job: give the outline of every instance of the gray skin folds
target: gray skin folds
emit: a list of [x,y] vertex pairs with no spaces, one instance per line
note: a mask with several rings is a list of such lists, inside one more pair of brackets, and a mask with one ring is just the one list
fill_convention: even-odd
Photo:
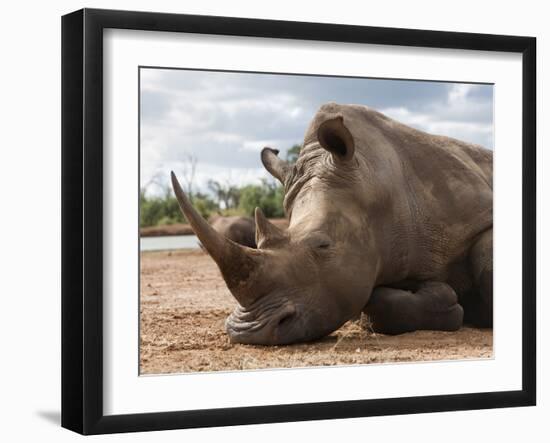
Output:
[[302,149],[296,164],[291,165],[279,158],[275,149],[264,148],[260,157],[265,167],[285,188],[284,207],[290,226],[284,231],[271,224],[257,208],[255,216],[257,250],[241,246],[212,229],[193,208],[172,174],[173,186],[181,208],[201,241],[218,266],[229,289],[240,304],[226,321],[226,330],[232,342],[271,345],[309,341],[324,337],[365,310],[377,331],[393,334],[421,329],[457,330],[465,320],[480,326],[492,326],[492,151],[448,137],[433,135],[408,127],[368,107],[328,103],[319,109],[306,132]]

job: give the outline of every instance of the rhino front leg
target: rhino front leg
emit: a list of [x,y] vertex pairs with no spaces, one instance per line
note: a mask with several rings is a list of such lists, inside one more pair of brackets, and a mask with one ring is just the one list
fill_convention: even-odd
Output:
[[493,230],[491,229],[481,234],[470,251],[469,258],[474,285],[474,289],[464,301],[465,317],[465,322],[478,327],[493,327]]
[[454,331],[461,327],[464,313],[462,307],[458,302],[456,293],[449,285],[439,282],[424,282],[419,285],[415,292],[387,287],[379,287],[375,288],[365,310],[371,321],[375,332],[387,334],[398,334],[420,330],[431,330]]

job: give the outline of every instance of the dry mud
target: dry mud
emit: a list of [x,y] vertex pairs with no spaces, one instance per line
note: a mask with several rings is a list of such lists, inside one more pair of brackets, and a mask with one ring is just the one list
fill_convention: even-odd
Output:
[[344,365],[376,363],[488,358],[492,357],[492,330],[484,330],[465,327],[456,332],[421,331],[397,336],[387,336],[373,333],[368,326],[368,320],[364,317],[347,323],[341,328],[322,340],[312,343],[287,346],[270,347],[230,344],[224,329],[224,321],[236,304],[226,287],[216,266],[209,256],[200,250],[141,252],[140,349],[140,373],[145,374],[176,373],[203,371],[219,371],[335,365]]

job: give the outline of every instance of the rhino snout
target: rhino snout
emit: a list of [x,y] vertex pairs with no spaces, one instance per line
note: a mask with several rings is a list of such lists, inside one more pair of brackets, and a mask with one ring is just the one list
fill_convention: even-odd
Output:
[[226,320],[226,330],[232,343],[267,345],[288,344],[297,341],[293,331],[297,329],[296,325],[299,320],[297,310],[294,304],[287,302],[282,306],[274,309],[260,310],[256,312],[250,312],[239,306],[234,311]]

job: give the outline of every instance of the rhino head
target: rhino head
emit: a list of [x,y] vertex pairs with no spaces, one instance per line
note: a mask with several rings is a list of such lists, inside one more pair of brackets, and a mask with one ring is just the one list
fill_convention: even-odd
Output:
[[371,293],[377,264],[376,257],[370,253],[368,233],[360,205],[355,197],[359,166],[354,154],[356,144],[341,115],[337,115],[312,124],[312,136],[307,138],[297,163],[292,165],[277,157],[278,151],[265,147],[260,155],[267,170],[285,186],[285,209],[290,220],[289,228],[283,231],[268,221],[259,208],[255,209],[256,236],[257,250],[237,244],[215,231],[197,212],[186,197],[172,172],[172,184],[181,209],[203,245],[217,264],[230,291],[239,304],[226,321],[226,329],[231,341],[237,343],[274,345],[310,341],[327,335],[361,312]]

